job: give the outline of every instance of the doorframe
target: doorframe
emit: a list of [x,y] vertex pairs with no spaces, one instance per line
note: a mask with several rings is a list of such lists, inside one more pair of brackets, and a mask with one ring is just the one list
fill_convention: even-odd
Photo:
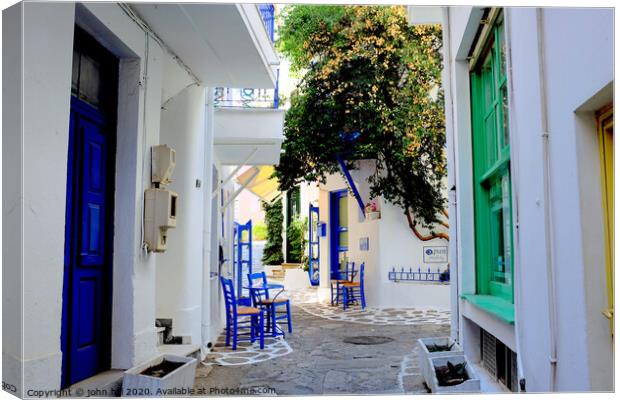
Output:
[[[114,242],[117,142],[117,112],[119,101],[119,69],[120,59],[98,42],[96,38],[77,25],[75,25],[73,44],[75,50],[77,40],[79,46],[94,46],[87,54],[103,54],[102,68],[112,68],[115,72],[111,74],[110,83],[116,88],[110,91],[112,107],[99,111],[70,93],[69,119],[70,117],[69,130],[75,117],[74,112],[81,116],[101,125],[109,132],[105,168],[107,187],[105,197],[106,207],[104,220],[107,228],[104,240],[104,264],[106,268],[104,275],[104,292],[102,306],[102,334],[103,340],[101,350],[105,355],[98,368],[102,370],[111,369],[112,355],[112,328],[114,269]],[[77,190],[79,192],[82,171],[76,171],[76,165],[79,161],[77,150],[81,144],[75,133],[69,135],[67,162],[67,177],[71,177],[71,182],[66,181],[66,186],[72,185],[71,192],[71,229],[69,249],[72,255],[68,265],[63,265],[63,278],[61,320],[61,388],[69,386],[71,366],[69,347],[71,342],[70,327],[72,318],[69,308],[73,301],[72,284],[73,272],[71,266],[75,264],[76,251],[81,230],[77,223],[77,218],[81,205],[74,202]],[[68,244],[64,244],[65,252]],[[65,210],[65,225],[67,215]]]
[[[348,189],[339,189],[341,190],[329,191],[329,204],[330,244],[329,248],[330,252],[330,279],[345,279],[339,276],[339,263],[338,259],[339,253],[343,252],[339,246],[339,206],[338,202],[341,197],[348,197]],[[348,251],[348,246],[344,251],[344,252]]]

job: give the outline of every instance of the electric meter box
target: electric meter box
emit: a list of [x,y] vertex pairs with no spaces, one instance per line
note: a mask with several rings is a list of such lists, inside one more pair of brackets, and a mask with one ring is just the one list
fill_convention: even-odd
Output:
[[152,146],[151,150],[152,154],[151,166],[151,182],[166,185],[172,181],[170,180],[176,164],[176,154],[175,150],[164,144],[165,145],[160,145]]
[[178,194],[165,189],[155,188],[145,190],[145,206],[144,210],[145,214],[144,218],[145,232],[145,241],[149,251],[158,252],[164,252],[167,248],[167,241],[168,229],[176,227],[177,204]]

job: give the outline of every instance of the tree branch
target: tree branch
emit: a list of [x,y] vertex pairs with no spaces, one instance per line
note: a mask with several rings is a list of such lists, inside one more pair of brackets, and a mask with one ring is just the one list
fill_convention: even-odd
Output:
[[408,222],[409,226],[418,239],[422,241],[429,241],[437,238],[444,239],[449,241],[449,235],[445,233],[436,233],[432,232],[428,235],[422,235],[417,229],[416,224],[408,208],[405,212]]

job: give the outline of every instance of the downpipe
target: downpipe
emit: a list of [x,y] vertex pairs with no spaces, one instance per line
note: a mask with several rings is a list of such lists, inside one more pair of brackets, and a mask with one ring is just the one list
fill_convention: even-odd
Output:
[[539,63],[540,87],[541,111],[542,132],[541,136],[543,153],[544,207],[545,243],[548,295],[550,334],[550,350],[549,359],[551,370],[551,382],[550,391],[555,392],[557,384],[557,309],[556,295],[555,274],[553,236],[553,223],[551,209],[551,201],[552,197],[551,186],[551,170],[549,140],[547,97],[546,76],[544,50],[543,9],[537,7],[536,12],[537,20]]
[[[453,339],[460,343],[460,326],[459,303],[460,289],[458,256],[459,250],[457,193],[455,171],[449,174],[448,184],[449,188],[448,202],[449,212],[450,238],[451,236],[450,249],[452,254],[450,268],[451,281],[453,280],[456,293],[454,297],[455,303],[454,308],[456,317],[453,321],[455,325],[452,330]],[[449,163],[454,169],[456,157],[455,152],[454,133],[456,130],[456,125],[454,119],[454,101],[452,83],[452,56],[450,42],[451,38],[450,27],[450,7],[444,7],[442,11],[443,22],[442,27],[442,32],[444,51],[444,73],[442,78],[445,83],[444,90],[449,92],[450,103],[446,105],[446,118],[449,112],[452,135],[450,139],[446,139],[449,143]]]
[[203,180],[204,184],[203,195],[203,244],[201,310],[201,356],[204,358],[212,346],[209,340],[211,298],[211,273],[210,268],[211,252],[216,249],[209,249],[212,234],[211,229],[212,204],[211,193],[214,183],[212,178],[213,162],[213,140],[214,126],[213,122],[214,114],[213,92],[212,87],[206,87],[205,122],[205,127]]

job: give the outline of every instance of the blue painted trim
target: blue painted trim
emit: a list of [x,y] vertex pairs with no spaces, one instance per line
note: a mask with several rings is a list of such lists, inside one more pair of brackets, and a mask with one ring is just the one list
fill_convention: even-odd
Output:
[[329,221],[330,229],[330,279],[344,279],[339,271],[339,265],[338,261],[339,257],[339,253],[348,251],[348,247],[343,246],[339,246],[339,232],[343,231],[339,224],[339,206],[338,202],[340,198],[348,196],[348,190],[346,189],[330,192],[330,202],[329,211],[330,217]]
[[346,178],[350,188],[351,188],[359,206],[362,213],[365,217],[365,206],[358,191],[356,186],[348,169],[341,155],[337,155],[336,157],[339,164]]
[[[319,218],[319,207],[316,207],[309,203],[309,224],[308,222],[309,230],[309,243],[308,272],[310,281],[312,286],[318,286],[320,281],[320,277],[316,279],[312,279],[315,274],[315,271],[319,271],[320,267],[320,245],[319,232],[316,232],[317,236],[317,240],[315,241],[312,240],[314,236],[313,227],[313,214],[317,215],[316,216],[316,220],[320,225]],[[314,254],[313,249],[316,244],[317,254]]]
[[[240,301],[240,304],[250,306],[249,294],[246,299],[243,295],[243,278],[249,274],[252,274],[252,220],[250,219],[244,225],[235,222],[235,231],[236,237],[235,244],[236,260],[234,260],[236,276],[236,281],[238,297],[245,299]],[[248,231],[248,242],[243,242],[242,240],[244,231]],[[247,258],[244,259],[244,248],[247,248]],[[247,269],[247,273],[244,273],[244,265]]]

